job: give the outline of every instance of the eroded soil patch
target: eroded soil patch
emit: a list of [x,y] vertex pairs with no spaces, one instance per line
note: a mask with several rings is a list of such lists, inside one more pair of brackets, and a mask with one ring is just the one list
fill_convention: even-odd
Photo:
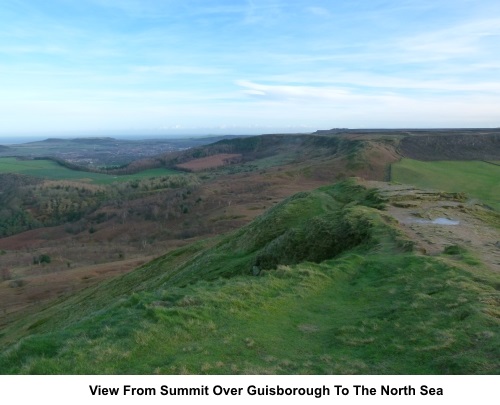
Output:
[[378,182],[367,182],[367,185],[377,187],[381,192],[382,196],[388,200],[387,212],[398,221],[400,230],[416,243],[419,250],[425,254],[434,255],[443,253],[446,248],[455,245],[463,247],[493,271],[500,272],[500,231],[496,225],[484,219],[497,214],[472,200],[467,200],[462,195],[455,193],[447,193],[436,191],[422,190],[406,185],[394,185]]

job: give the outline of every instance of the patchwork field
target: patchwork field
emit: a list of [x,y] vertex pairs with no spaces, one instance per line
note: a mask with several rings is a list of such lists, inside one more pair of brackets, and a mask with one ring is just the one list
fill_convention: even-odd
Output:
[[453,192],[465,192],[469,197],[478,199],[497,210],[500,210],[500,166],[486,162],[480,161],[438,161],[426,162],[409,159],[402,159],[401,161],[392,165],[391,176],[391,180],[403,184],[409,184],[424,188],[429,188]]
[[0,158],[0,173],[15,173],[27,175],[50,180],[66,180],[79,181],[97,184],[108,184],[116,182],[124,182],[136,179],[140,179],[178,174],[175,170],[161,168],[145,170],[138,173],[127,175],[111,175],[73,170],[66,168],[51,160],[22,160],[14,158]]

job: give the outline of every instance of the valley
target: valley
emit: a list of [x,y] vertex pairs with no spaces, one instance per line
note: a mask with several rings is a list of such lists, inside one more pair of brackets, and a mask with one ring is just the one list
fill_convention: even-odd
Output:
[[[82,165],[82,161],[38,160],[47,156],[0,157],[0,266],[3,281],[0,285],[0,341],[9,349],[0,353],[0,369],[5,373],[131,373],[300,374],[498,373],[500,321],[499,312],[500,230],[500,172],[494,163],[500,160],[499,131],[473,130],[330,130],[312,134],[274,135],[220,139],[183,150],[167,151],[100,166]],[[449,157],[457,144],[465,151]]]
[[0,145],[0,157],[47,158],[58,159],[72,165],[83,168],[119,167],[138,159],[145,158],[163,153],[173,152],[207,144],[223,139],[230,139],[234,137],[230,136],[183,138],[153,139],[143,139],[141,135],[140,140],[128,139],[117,139],[109,137],[54,138],[50,138],[40,141],[4,145]]

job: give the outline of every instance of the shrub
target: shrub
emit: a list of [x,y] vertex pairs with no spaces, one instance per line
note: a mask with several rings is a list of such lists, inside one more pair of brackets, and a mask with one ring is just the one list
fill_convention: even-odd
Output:
[[42,254],[37,257],[34,257],[33,260],[33,264],[40,264],[47,263],[47,264],[51,262],[51,258],[49,255],[45,254]]
[[370,232],[370,224],[364,217],[354,215],[349,217],[345,211],[340,214],[327,215],[311,218],[304,227],[289,229],[269,243],[256,258],[255,266],[264,269],[276,268],[279,264],[283,265],[299,263],[303,261],[319,262],[332,258],[344,251],[356,246],[369,238]]
[[5,268],[4,267],[1,271],[1,275],[2,281],[4,281],[12,279],[12,275],[9,269]]
[[9,282],[9,287],[13,288],[17,288],[22,287],[26,284],[26,281],[22,279],[17,279]]
[[464,249],[457,245],[451,245],[446,247],[445,246],[444,252],[445,254],[452,255],[456,255],[464,253]]

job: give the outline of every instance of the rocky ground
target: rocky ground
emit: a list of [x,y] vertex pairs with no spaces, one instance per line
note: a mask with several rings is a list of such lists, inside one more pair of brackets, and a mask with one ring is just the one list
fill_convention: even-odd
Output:
[[411,186],[376,182],[367,182],[368,186],[377,187],[384,198],[388,199],[387,213],[398,221],[400,229],[412,240],[416,243],[417,248],[424,254],[435,255],[442,253],[448,246],[458,246],[463,248],[495,272],[500,272],[500,233],[498,225],[498,215],[487,208],[461,194],[427,190],[420,190]]

